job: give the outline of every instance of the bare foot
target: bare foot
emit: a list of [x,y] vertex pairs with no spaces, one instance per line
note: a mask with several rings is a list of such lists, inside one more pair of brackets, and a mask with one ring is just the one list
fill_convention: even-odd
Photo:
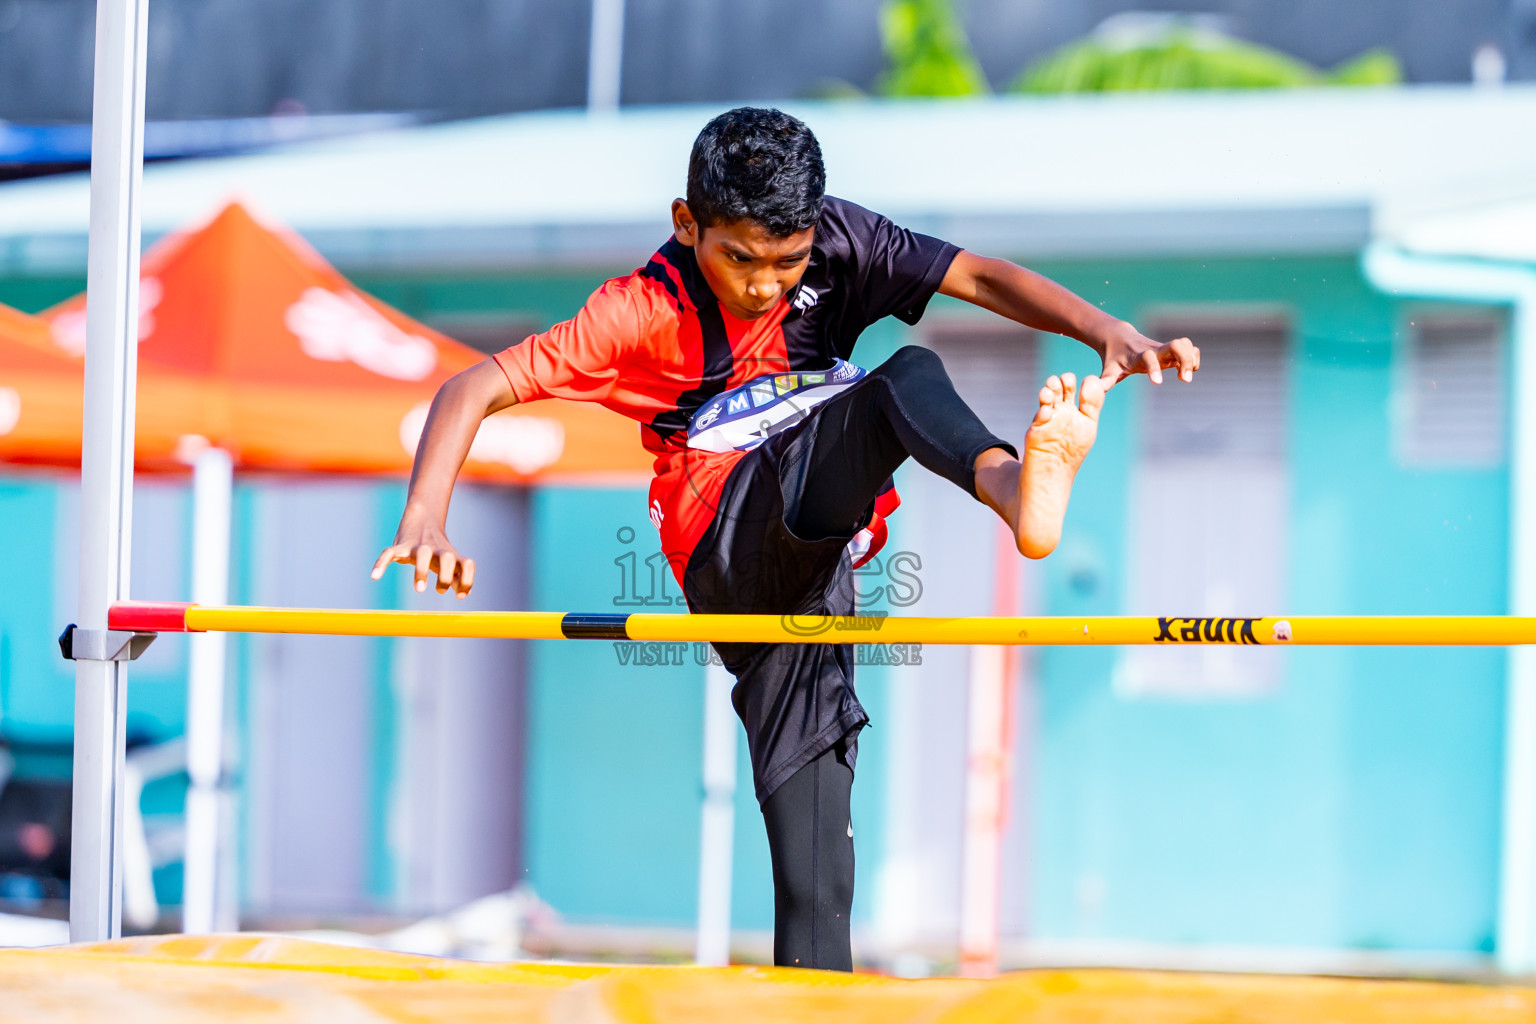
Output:
[[1051,377],[1039,394],[1040,408],[1025,438],[1019,519],[1014,526],[1019,551],[1030,558],[1041,558],[1051,553],[1058,544],[1076,472],[1094,444],[1104,393],[1102,382],[1094,375],[1084,379],[1079,397],[1075,375],[1070,373]]
[[1051,553],[1058,544],[1075,474],[1094,443],[1104,390],[1101,380],[1093,375],[1084,379],[1079,397],[1076,377],[1070,373],[1051,377],[1039,394],[1040,407],[1025,438],[1022,466],[1001,449],[988,449],[975,462],[977,494],[1007,521],[1014,534],[1019,552],[1030,558],[1042,558]]

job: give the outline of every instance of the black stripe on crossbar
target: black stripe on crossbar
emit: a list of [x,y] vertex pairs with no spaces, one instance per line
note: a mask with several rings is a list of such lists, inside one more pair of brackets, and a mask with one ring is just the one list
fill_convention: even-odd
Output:
[[569,639],[596,639],[625,640],[629,638],[625,627],[629,616],[625,614],[590,614],[568,613],[561,620],[562,634]]

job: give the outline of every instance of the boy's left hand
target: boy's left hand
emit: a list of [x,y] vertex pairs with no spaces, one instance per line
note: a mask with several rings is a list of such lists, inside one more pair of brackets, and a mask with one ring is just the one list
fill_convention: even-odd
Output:
[[1122,323],[1100,342],[1103,366],[1100,378],[1107,390],[1126,377],[1136,373],[1147,373],[1154,385],[1162,383],[1162,368],[1177,368],[1179,378],[1186,383],[1191,382],[1200,365],[1200,351],[1187,337],[1159,343],[1143,335],[1128,323]]

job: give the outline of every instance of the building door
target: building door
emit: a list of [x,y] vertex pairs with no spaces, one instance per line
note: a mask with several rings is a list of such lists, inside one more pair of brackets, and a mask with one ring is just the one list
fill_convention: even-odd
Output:
[[[273,635],[251,636],[248,907],[260,915],[294,918],[376,912],[432,913],[514,886],[520,874],[524,734],[522,642]],[[367,576],[398,506],[397,492],[374,481],[310,479],[263,483],[256,500],[252,602],[281,606],[359,608],[390,606],[390,593],[409,594],[409,569],[396,565],[380,584]],[[467,601],[410,594],[404,606],[461,611],[526,608],[526,494],[511,488],[462,485],[457,491],[447,527],[456,544],[478,562],[476,590]]]
[[[1278,317],[1244,320],[1166,319],[1151,325],[1156,338],[1191,337],[1202,350],[1202,367],[1193,385],[1185,385],[1170,374],[1163,385],[1144,389],[1135,446],[1131,506],[1127,612],[1135,615],[1188,616],[1253,616],[1278,614],[1284,606],[1286,551],[1286,325]],[[1271,692],[1280,682],[1282,650],[1243,650],[1219,645],[1164,648],[1126,647],[1117,666],[1114,685],[1122,695],[1201,698],[1250,696]]]
[[[398,906],[412,913],[435,913],[455,908],[482,896],[512,888],[521,879],[526,737],[526,642],[511,640],[410,638],[397,641],[390,674],[400,720],[389,831],[396,869]],[[530,515],[526,489],[460,483],[450,512],[449,531],[456,546],[476,560],[476,584],[464,601],[441,598],[433,592],[409,597],[409,607],[425,610],[483,611],[528,609]]]
[[[247,838],[246,907],[260,916],[306,917],[374,911],[370,882],[378,802],[373,797],[376,755],[375,724],[381,690],[377,683],[383,642],[374,638],[269,634],[250,636],[249,758],[245,765]],[[308,479],[265,482],[254,497],[254,575],[250,582],[253,603],[278,606],[360,608],[373,604],[367,570],[377,553],[368,525],[375,520],[376,483]]]

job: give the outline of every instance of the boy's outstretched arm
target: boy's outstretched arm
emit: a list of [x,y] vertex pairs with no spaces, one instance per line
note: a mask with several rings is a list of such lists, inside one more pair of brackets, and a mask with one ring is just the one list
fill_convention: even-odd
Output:
[[391,561],[415,565],[415,591],[425,592],[428,574],[437,573],[437,593],[446,593],[451,587],[460,600],[468,594],[474,583],[474,561],[461,556],[446,537],[445,522],[454,483],[484,417],[517,403],[505,373],[494,360],[488,360],[466,369],[444,383],[434,397],[415,456],[405,509],[393,544],[382,551],[372,570],[371,577],[378,581]]
[[1075,338],[1097,351],[1103,360],[1101,379],[1106,390],[1126,376],[1146,372],[1154,383],[1162,383],[1161,368],[1177,368],[1180,379],[1191,382],[1200,362],[1200,352],[1186,337],[1162,344],[1144,336],[1130,324],[1113,317],[1053,281],[1010,262],[963,251],[956,256],[939,287],[940,293],[967,301],[1032,328]]

